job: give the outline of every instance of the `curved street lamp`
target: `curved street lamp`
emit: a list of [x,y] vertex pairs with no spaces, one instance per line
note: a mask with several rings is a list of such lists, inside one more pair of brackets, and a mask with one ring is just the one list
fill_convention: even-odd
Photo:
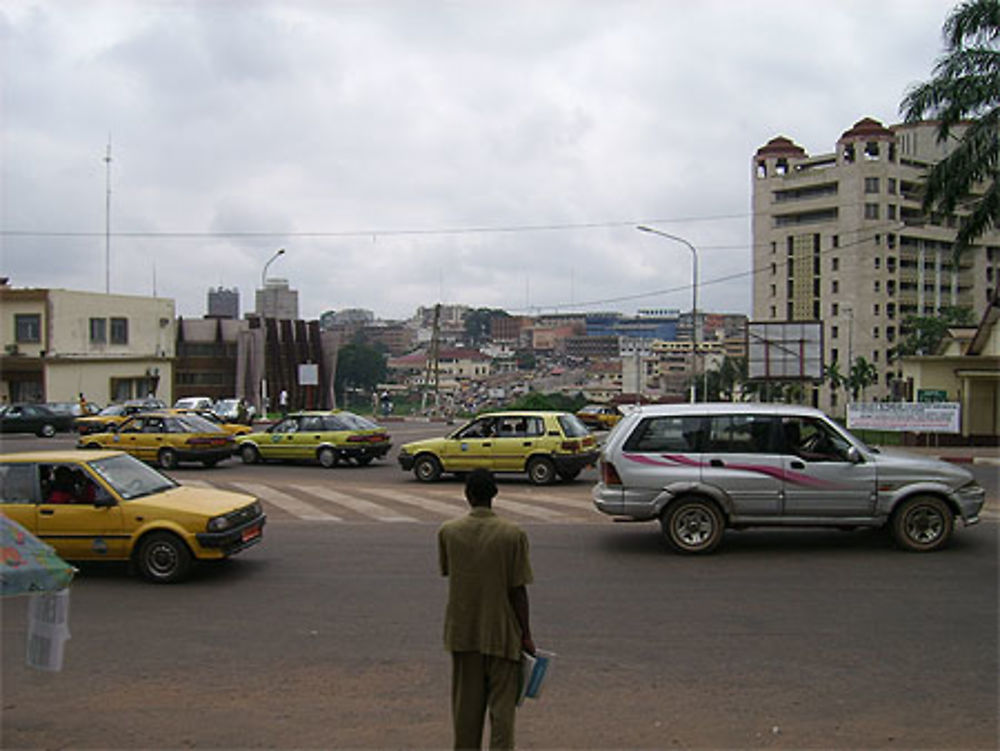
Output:
[[274,254],[265,264],[262,270],[261,277],[261,285],[262,291],[266,286],[266,275],[268,267],[276,260],[287,251],[283,248],[277,250]]
[[696,248],[687,240],[682,237],[668,233],[640,224],[636,229],[643,232],[654,234],[679,242],[687,246],[692,254],[692,341],[693,345],[692,354],[692,379],[690,391],[690,403],[696,403],[696,390],[698,346],[697,305],[698,271],[698,256]]
[[268,403],[267,356],[267,338],[266,319],[264,308],[267,271],[271,264],[287,251],[283,248],[279,248],[264,265],[261,274],[261,291],[259,316],[261,328],[261,368],[260,391],[260,402],[261,412],[266,415]]

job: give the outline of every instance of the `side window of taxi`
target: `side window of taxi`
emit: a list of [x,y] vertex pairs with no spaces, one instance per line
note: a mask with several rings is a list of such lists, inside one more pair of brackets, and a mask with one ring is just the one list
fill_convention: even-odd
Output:
[[645,418],[627,439],[623,447],[625,451],[640,452],[668,452],[695,453],[700,451],[705,419],[700,417],[661,416]]
[[319,416],[304,416],[301,421],[301,431],[322,431],[324,428],[323,419]]
[[36,473],[36,466],[32,464],[17,464],[0,464],[0,503],[33,503],[35,499]]

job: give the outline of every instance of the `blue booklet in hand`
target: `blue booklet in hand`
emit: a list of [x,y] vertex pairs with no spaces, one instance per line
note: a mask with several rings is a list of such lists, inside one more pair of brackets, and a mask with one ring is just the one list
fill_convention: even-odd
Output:
[[525,698],[538,699],[545,679],[550,669],[551,661],[555,654],[544,650],[536,650],[536,654],[532,655],[526,652],[522,652],[521,665],[521,682],[517,705],[522,703]]

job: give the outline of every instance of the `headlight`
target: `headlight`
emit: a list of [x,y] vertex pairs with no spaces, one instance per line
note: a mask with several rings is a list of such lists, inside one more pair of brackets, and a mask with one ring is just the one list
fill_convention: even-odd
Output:
[[230,527],[232,523],[230,519],[226,516],[221,516],[210,519],[207,525],[207,530],[210,532],[219,532],[224,531]]

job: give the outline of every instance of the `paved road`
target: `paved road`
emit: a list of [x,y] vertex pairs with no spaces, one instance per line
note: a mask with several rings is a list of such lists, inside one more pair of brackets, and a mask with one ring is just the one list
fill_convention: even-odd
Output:
[[[530,588],[537,642],[559,654],[543,699],[524,707],[519,716],[521,748],[995,748],[997,743],[997,524],[982,525],[961,534],[947,551],[925,556],[900,553],[881,534],[800,531],[729,533],[720,554],[701,559],[668,554],[651,525],[539,524],[528,527],[537,582]],[[87,567],[72,587],[71,639],[62,673],[32,671],[22,663],[26,623],[24,599],[3,603],[3,747],[202,748],[266,747],[439,748],[448,745],[448,661],[439,644],[445,585],[435,572],[434,524],[327,524],[290,519],[268,526],[265,543],[222,565],[203,567],[183,586],[154,586],[126,576],[120,567]]]

